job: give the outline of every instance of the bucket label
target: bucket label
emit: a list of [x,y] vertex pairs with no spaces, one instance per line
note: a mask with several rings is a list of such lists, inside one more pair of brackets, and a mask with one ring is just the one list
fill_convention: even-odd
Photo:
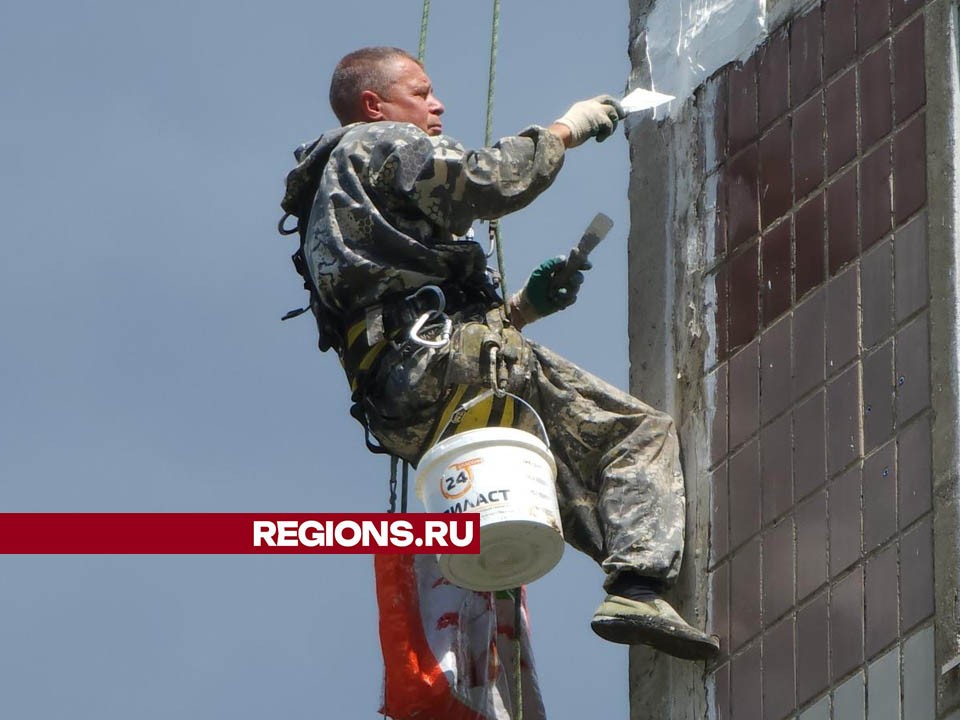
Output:
[[449,500],[455,500],[464,496],[472,488],[474,479],[472,467],[483,462],[482,458],[473,458],[451,465],[441,478],[440,483],[440,489],[443,497]]
[[475,497],[469,498],[465,498],[461,501],[456,502],[442,512],[447,513],[462,513],[481,508],[489,504],[505,502],[509,502],[509,489],[505,489],[492,490],[485,493],[477,493]]

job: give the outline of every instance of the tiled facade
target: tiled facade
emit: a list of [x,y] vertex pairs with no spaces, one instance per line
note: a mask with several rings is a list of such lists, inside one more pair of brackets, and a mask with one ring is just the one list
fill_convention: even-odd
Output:
[[719,87],[713,118],[717,152],[705,168],[717,186],[716,239],[707,273],[716,351],[704,385],[711,395],[709,625],[722,639],[723,656],[709,668],[717,717],[741,720],[896,718],[934,718],[933,553],[930,406],[930,353],[925,126],[925,14],[922,0],[825,0],[775,33],[744,63],[728,67],[710,81]]

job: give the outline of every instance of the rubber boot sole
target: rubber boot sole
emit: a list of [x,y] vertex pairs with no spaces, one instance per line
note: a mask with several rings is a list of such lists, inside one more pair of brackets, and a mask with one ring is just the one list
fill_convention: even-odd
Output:
[[709,636],[688,626],[683,627],[669,621],[656,618],[625,618],[605,616],[595,616],[591,623],[591,627],[598,636],[610,642],[632,645],[646,645],[675,657],[690,660],[709,660],[719,655],[719,639],[715,636]]

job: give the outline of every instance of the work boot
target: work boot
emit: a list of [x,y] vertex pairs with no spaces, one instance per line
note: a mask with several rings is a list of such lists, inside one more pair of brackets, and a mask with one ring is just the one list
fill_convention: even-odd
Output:
[[608,594],[593,616],[591,627],[602,639],[623,644],[643,644],[681,659],[704,660],[716,657],[719,652],[719,641],[717,637],[708,635],[685,622],[669,603],[660,598],[641,601]]

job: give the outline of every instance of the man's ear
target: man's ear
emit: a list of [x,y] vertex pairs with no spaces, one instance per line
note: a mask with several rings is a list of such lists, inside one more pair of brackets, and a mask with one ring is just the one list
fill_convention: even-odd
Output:
[[365,90],[360,93],[360,111],[364,120],[370,122],[384,120],[385,118],[382,111],[383,100],[377,93],[371,90]]

